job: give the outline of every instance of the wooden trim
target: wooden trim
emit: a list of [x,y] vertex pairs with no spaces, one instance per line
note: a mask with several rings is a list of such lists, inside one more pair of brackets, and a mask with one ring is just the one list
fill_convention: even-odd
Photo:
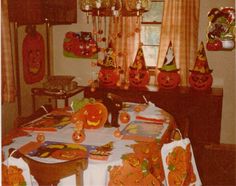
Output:
[[21,95],[20,78],[19,62],[18,47],[18,26],[17,22],[14,22],[14,39],[15,61],[16,78],[16,91],[17,101],[18,115],[21,115],[22,112],[21,107]]

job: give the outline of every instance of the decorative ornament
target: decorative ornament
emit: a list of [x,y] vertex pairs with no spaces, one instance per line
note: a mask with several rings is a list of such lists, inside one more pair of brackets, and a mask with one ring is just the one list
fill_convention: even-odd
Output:
[[191,73],[189,77],[189,82],[192,88],[198,90],[205,90],[211,88],[211,87],[213,80],[212,76],[211,74],[212,70],[210,70],[208,64],[204,47],[203,42],[201,42],[200,47],[198,51],[197,60],[196,58],[195,64],[193,70],[190,70]]
[[97,58],[98,47],[96,41],[93,39],[92,34],[91,32],[77,32],[79,33],[71,32],[67,32],[65,35],[63,46],[64,52],[64,56],[68,57],[81,58]]
[[36,138],[38,142],[42,143],[43,142],[45,141],[45,137],[44,133],[38,133],[37,136],[37,138]]
[[27,84],[32,84],[40,81],[44,78],[45,74],[45,48],[44,41],[42,35],[38,32],[36,30],[36,26],[34,25],[29,25],[27,26],[26,27],[26,32],[27,34],[24,39],[22,49],[23,47],[23,69],[24,79]]
[[106,50],[105,55],[104,61],[103,59],[102,64],[101,61],[98,61],[98,66],[101,66],[101,68],[98,75],[99,83],[100,86],[109,87],[116,86],[118,81],[119,81],[120,77],[119,70],[117,69],[116,60],[116,55],[113,48],[112,47],[111,42]]
[[77,112],[75,112],[72,116],[72,121],[76,121],[76,123],[80,122],[83,123],[83,127],[86,129],[97,129],[103,127],[108,117],[108,112],[106,106],[105,107],[102,103],[96,102],[92,103],[89,103],[87,104]]
[[72,135],[72,138],[74,142],[79,143],[80,143],[84,141],[86,136],[85,135],[84,130],[79,131],[75,130]]
[[211,51],[224,50],[232,50],[235,46],[235,9],[231,7],[223,7],[219,9],[217,8],[213,8],[208,14],[209,23],[207,35],[207,42],[206,46],[207,50]]
[[131,117],[129,113],[125,111],[121,111],[119,114],[119,119],[122,124],[126,124],[130,122]]
[[166,55],[163,66],[160,68],[159,69],[160,71],[157,78],[158,84],[160,88],[168,89],[172,89],[177,87],[179,85],[180,81],[180,76],[178,72],[179,70],[176,66],[174,52],[172,47],[172,43],[170,42]]
[[129,74],[129,82],[131,86],[136,87],[144,87],[149,83],[150,77],[149,72],[146,68],[145,60],[143,52],[141,45],[138,49],[134,62],[130,67]]

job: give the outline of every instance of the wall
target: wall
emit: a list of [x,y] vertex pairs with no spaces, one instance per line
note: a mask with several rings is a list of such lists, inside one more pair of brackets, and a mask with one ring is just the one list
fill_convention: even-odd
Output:
[[[235,49],[232,51],[206,51],[207,59],[208,59],[208,63],[211,69],[213,69],[213,87],[223,87],[223,104],[222,117],[221,140],[222,143],[236,143],[236,98],[235,85],[236,87],[235,78],[236,71],[235,60]],[[210,0],[206,2],[205,0],[201,0],[200,11],[199,37],[199,44],[202,40],[206,44],[206,34],[208,23],[207,15],[209,11],[213,8],[228,7],[235,7],[235,0]]]

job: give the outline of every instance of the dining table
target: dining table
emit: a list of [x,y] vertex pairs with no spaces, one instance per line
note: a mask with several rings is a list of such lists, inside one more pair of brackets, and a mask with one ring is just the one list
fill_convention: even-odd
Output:
[[[84,145],[101,146],[109,142],[113,142],[113,148],[107,160],[103,160],[88,158],[88,164],[87,168],[83,172],[83,186],[103,186],[108,185],[109,181],[109,173],[108,168],[113,166],[122,164],[122,159],[121,157],[125,154],[133,152],[131,147],[130,149],[130,145],[134,144],[138,141],[135,140],[122,138],[122,135],[117,138],[114,134],[115,130],[119,129],[121,131],[126,128],[129,123],[122,123],[119,118],[118,122],[119,126],[118,128],[110,127],[103,127],[96,129],[85,129],[85,137],[84,141],[79,144]],[[62,128],[55,131],[27,131],[29,135],[14,138],[12,143],[8,145],[2,147],[3,152],[6,159],[9,155],[9,149],[11,148],[18,149],[28,143],[37,141],[38,134],[42,132],[45,138],[44,141],[49,141],[67,143],[75,143],[72,137],[75,127],[74,123],[69,123]],[[171,133],[176,126],[175,121],[172,115],[160,108],[156,107],[159,113],[167,127],[158,143],[162,144],[167,143],[171,141]],[[65,186],[71,186],[76,185],[76,180],[74,175],[61,179],[58,185]],[[56,163],[62,161],[57,159],[52,158],[48,158],[30,157],[37,161],[47,163]],[[135,112],[130,112],[126,111],[131,115],[130,120],[135,120]],[[38,185],[37,181],[32,178],[33,182],[33,185]],[[136,104],[135,102],[130,104]]]

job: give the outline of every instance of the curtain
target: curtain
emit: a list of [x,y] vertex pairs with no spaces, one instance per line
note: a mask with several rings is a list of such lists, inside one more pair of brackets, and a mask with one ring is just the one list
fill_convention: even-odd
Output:
[[8,16],[8,9],[7,0],[1,0],[1,5],[2,3],[1,10],[1,51],[2,55],[1,53],[2,77],[2,103],[7,103],[14,102],[16,93],[14,81],[14,70],[12,58],[11,44],[10,35],[10,26]]
[[115,18],[111,16],[109,23],[109,42],[111,42],[114,49],[116,53],[116,60],[117,66],[124,70],[124,74],[127,79],[128,76],[128,70],[129,66],[133,63],[135,56],[136,52],[137,52],[140,39],[140,20],[138,17],[134,16],[133,17],[129,16],[120,16]]
[[181,81],[181,85],[188,85],[188,77],[190,66],[190,64],[194,62],[196,57],[198,45],[198,32],[199,10],[200,4],[199,0],[165,0],[164,4],[164,8],[162,25],[160,42],[159,55],[157,65],[157,72],[159,68],[163,66],[164,60],[170,41],[172,42],[173,49],[174,51],[176,64],[180,71]]

